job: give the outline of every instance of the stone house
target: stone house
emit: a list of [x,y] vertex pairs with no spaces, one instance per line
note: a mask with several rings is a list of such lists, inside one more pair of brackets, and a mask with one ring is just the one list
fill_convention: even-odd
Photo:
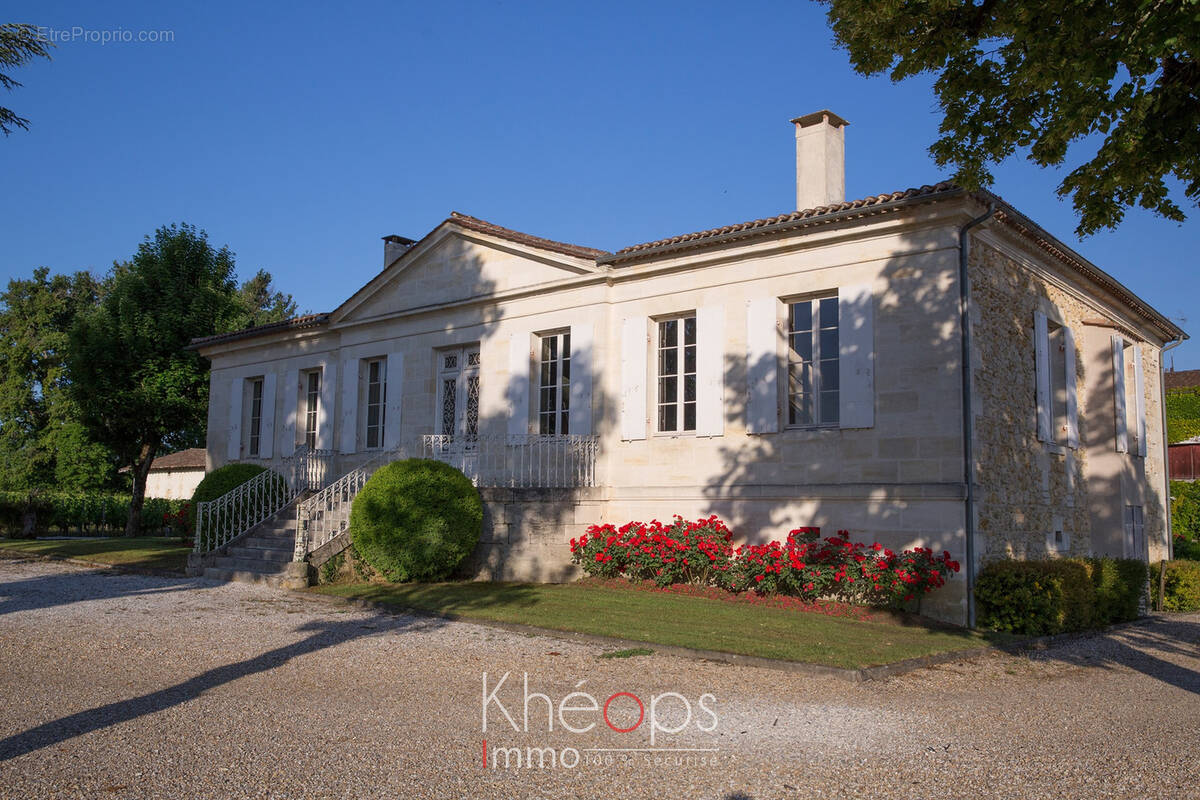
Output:
[[[744,542],[784,536],[793,527],[814,525],[898,549],[918,545],[951,551],[968,569],[925,603],[924,611],[960,623],[970,619],[969,584],[978,564],[992,558],[1096,554],[1159,558],[1168,546],[1161,348],[1186,334],[1137,296],[989,191],[969,192],[945,183],[844,201],[844,120],[827,110],[796,119],[797,212],[607,251],[546,240],[455,213],[419,240],[385,236],[383,270],[332,311],[196,341],[193,346],[213,363],[207,445],[210,468],[235,460],[277,461],[303,454],[308,472],[320,461],[309,509],[299,508],[295,555],[302,558],[346,538],[334,494],[345,500],[373,464],[410,454],[448,459],[476,479],[489,513],[472,568],[480,577],[550,581],[572,578],[567,541],[593,522],[719,514]],[[280,522],[272,531],[290,544],[296,528]]]

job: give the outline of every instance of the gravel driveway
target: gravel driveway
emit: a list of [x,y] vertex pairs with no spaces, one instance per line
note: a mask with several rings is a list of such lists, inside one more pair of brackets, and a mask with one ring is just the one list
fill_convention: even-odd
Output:
[[[860,685],[787,673],[657,656],[601,660],[594,646],[508,633],[476,625],[376,614],[256,586],[115,574],[61,564],[0,561],[0,797],[232,798],[237,797],[658,797],[771,798],[857,797],[1200,798],[1195,742],[1200,731],[1200,615],[1174,617],[1022,657],[995,656]],[[506,672],[510,674],[488,704],[488,733],[482,734],[485,671],[490,692]],[[503,713],[523,725],[525,673],[529,682],[529,732],[512,730]],[[548,702],[556,704],[552,731],[547,731]]]

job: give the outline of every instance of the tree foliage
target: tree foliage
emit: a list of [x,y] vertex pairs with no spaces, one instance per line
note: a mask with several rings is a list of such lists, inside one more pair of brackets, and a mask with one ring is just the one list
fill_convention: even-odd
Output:
[[1059,196],[1070,196],[1080,220],[1076,231],[1082,236],[1119,223],[1128,207],[1140,206],[1171,220],[1184,221],[1184,211],[1172,197],[1167,181],[1177,178],[1191,206],[1200,201],[1200,6],[1194,2],[1150,2],[1131,0],[1105,3],[964,1],[824,0],[837,41],[846,48],[855,69],[865,75],[887,73],[894,82],[923,73],[936,73],[935,91],[943,114],[939,138],[929,149],[939,166],[956,168],[955,180],[970,189],[991,184],[993,177],[988,167],[1022,151],[1040,167],[1063,165],[1072,144],[1097,145],[1093,158],[1075,167],[1058,186]]
[[103,299],[95,310],[81,317],[72,333],[70,345],[71,392],[81,408],[81,420],[93,437],[113,450],[121,462],[132,466],[134,486],[126,535],[137,535],[146,478],[151,461],[158,453],[201,444],[204,437],[208,392],[208,365],[196,352],[185,349],[192,339],[222,330],[239,310],[235,301],[234,258],[228,248],[214,249],[203,232],[187,224],[162,227],[144,241],[130,262],[116,267]]
[[[1,24],[0,29],[0,67],[6,68],[22,66],[38,57],[50,59],[49,48],[54,45],[39,36],[36,26],[25,24]],[[0,131],[7,136],[16,128],[28,130],[29,121],[7,108],[0,107]],[[0,71],[0,87],[10,91],[22,85],[4,71]]]
[[60,490],[77,491],[112,487],[116,464],[113,453],[90,437],[79,420],[79,407],[68,390],[67,357],[69,333],[79,316],[97,307],[102,286],[86,271],[70,275],[50,275],[48,268],[38,268],[30,280],[13,279],[0,297],[0,420],[0,489],[27,490],[54,486]]
[[296,304],[292,296],[275,290],[270,273],[260,269],[255,275],[241,284],[236,295],[238,310],[226,326],[226,330],[236,330],[284,320],[294,315],[296,311]]

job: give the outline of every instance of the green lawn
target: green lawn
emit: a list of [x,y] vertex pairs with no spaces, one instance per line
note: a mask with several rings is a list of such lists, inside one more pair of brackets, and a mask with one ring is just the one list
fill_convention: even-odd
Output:
[[114,537],[101,539],[55,540],[0,540],[0,550],[4,553],[15,553],[83,559],[108,564],[159,570],[183,571],[191,548],[181,545],[178,538],[152,537]]
[[474,619],[518,623],[557,630],[574,631],[641,641],[848,668],[875,666],[909,658],[987,645],[986,640],[978,634],[917,626],[860,621],[795,610],[765,607],[663,593],[575,584],[510,584],[473,582],[430,584],[356,584],[323,586],[314,590],[324,594],[382,602],[391,605]]

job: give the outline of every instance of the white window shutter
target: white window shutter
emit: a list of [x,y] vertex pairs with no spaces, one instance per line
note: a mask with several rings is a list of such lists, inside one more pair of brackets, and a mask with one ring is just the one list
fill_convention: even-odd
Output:
[[298,369],[290,369],[285,374],[283,394],[283,428],[281,456],[286,457],[293,455],[296,448],[296,432],[298,408],[306,396],[300,380],[300,373]]
[[840,379],[839,428],[873,428],[875,407],[874,374],[873,291],[870,283],[839,287],[838,296],[839,332],[839,371]]
[[357,416],[359,393],[359,359],[345,359],[342,364],[342,388],[340,400],[340,451],[347,454],[355,453],[357,445]]
[[1127,416],[1123,348],[1123,339],[1118,335],[1112,335],[1111,340],[1113,369],[1114,377],[1115,437],[1116,451],[1121,452],[1128,452]]
[[701,436],[722,436],[724,432],[725,411],[724,404],[725,337],[724,330],[724,309],[720,306],[709,306],[696,309],[697,339],[697,422],[696,435]]
[[529,434],[529,407],[531,368],[531,335],[526,332],[517,332],[510,337],[509,350],[509,374],[507,390],[508,417],[507,432],[513,436],[521,436]]
[[746,304],[747,316],[747,378],[746,423],[747,432],[751,434],[773,433],[779,430],[780,413],[778,392],[779,350],[778,344],[780,338],[778,312],[778,302],[774,296],[749,299]]
[[243,395],[245,382],[244,378],[235,378],[231,383],[229,406],[229,415],[227,449],[227,456],[230,461],[236,461],[241,457],[242,434],[242,411]]
[[1076,359],[1076,352],[1073,331],[1068,327],[1063,327],[1065,353],[1064,351],[1064,361],[1066,396],[1066,407],[1067,443],[1070,448],[1079,448]]
[[570,392],[568,421],[570,435],[590,435],[592,431],[592,414],[593,366],[596,362],[594,355],[594,336],[593,325],[589,323],[581,323],[570,327],[571,346],[570,359]]
[[1139,343],[1134,343],[1132,347],[1134,377],[1136,434],[1137,435],[1136,452],[1138,456],[1143,457],[1147,456],[1145,398],[1144,393],[1145,389],[1141,347]]
[[333,357],[323,361],[318,405],[317,426],[317,448],[321,450],[333,451],[334,447],[334,418],[333,414],[336,404],[337,380],[337,367]]
[[648,345],[647,338],[647,321],[645,317],[630,317],[623,320],[621,335],[621,435],[623,440],[640,440],[646,438],[646,410],[647,406],[646,375]]
[[1048,319],[1042,311],[1034,311],[1034,320],[1035,370],[1036,393],[1037,433],[1039,441],[1053,442],[1055,438],[1052,431],[1051,394],[1051,385],[1049,363]]
[[403,352],[393,352],[388,354],[386,361],[385,379],[384,444],[385,449],[395,449],[400,445],[402,416],[403,380]]
[[276,403],[276,390],[277,378],[275,374],[269,372],[264,375],[263,380],[260,431],[260,447],[259,454],[261,458],[268,459],[273,457],[273,451]]

